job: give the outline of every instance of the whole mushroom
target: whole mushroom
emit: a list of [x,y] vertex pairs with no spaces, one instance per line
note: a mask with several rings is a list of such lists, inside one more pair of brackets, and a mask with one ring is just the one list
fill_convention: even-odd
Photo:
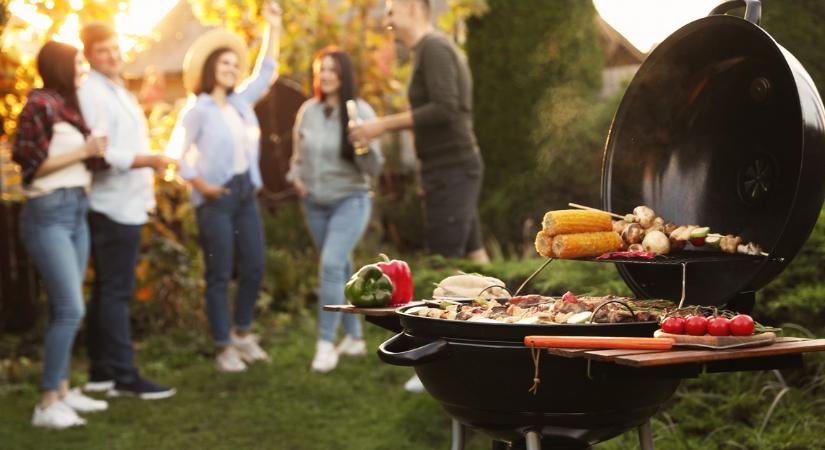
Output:
[[669,253],[670,249],[670,240],[662,231],[654,231],[646,234],[642,243],[645,250],[653,253],[656,255],[661,255]]
[[624,241],[628,244],[634,244],[642,242],[644,233],[644,231],[641,225],[637,223],[631,223],[626,225],[622,231],[621,236]]
[[650,227],[653,223],[656,218],[655,211],[650,208],[646,206],[637,206],[633,211],[634,216],[638,218],[638,223],[645,229]]

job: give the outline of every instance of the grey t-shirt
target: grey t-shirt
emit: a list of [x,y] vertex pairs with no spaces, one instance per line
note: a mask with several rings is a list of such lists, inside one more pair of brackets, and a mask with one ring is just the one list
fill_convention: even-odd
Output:
[[[304,103],[298,113],[293,132],[293,152],[290,169],[286,179],[291,182],[298,178],[303,182],[307,189],[310,199],[321,204],[330,204],[354,192],[369,190],[369,177],[378,175],[381,171],[384,161],[377,139],[370,142],[370,151],[363,155],[354,155],[354,163],[341,158],[341,128],[339,108],[327,108],[324,103],[314,98]],[[359,115],[362,120],[374,119],[377,115],[367,103],[359,99],[357,103]]]

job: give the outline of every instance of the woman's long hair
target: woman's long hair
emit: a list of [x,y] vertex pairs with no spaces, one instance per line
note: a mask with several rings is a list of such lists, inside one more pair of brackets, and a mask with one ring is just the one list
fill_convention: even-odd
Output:
[[75,62],[78,50],[70,45],[49,40],[40,50],[37,57],[37,69],[43,82],[43,87],[57,92],[62,96],[67,107],[73,110],[82,118],[77,95],[77,88],[75,84],[76,69]]
[[[217,80],[216,71],[218,59],[225,53],[231,52],[234,53],[234,51],[227,47],[220,47],[211,52],[205,61],[202,68],[199,80],[194,89],[194,94],[199,95],[202,93],[211,94],[217,85]],[[226,90],[227,95],[231,94],[234,90],[234,87],[231,87]]]
[[313,89],[315,98],[322,102],[326,100],[326,95],[321,91],[319,78],[319,74],[322,60],[329,55],[335,63],[335,70],[340,81],[339,96],[339,115],[341,126],[341,142],[340,157],[350,162],[354,161],[354,149],[348,138],[348,128],[349,118],[346,106],[346,101],[357,99],[358,93],[352,59],[345,53],[334,46],[328,46],[321,50],[316,56],[313,63]]

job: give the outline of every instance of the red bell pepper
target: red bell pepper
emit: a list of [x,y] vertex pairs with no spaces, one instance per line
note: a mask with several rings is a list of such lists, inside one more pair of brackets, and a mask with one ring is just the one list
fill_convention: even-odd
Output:
[[412,300],[413,296],[413,282],[410,268],[406,262],[399,260],[391,260],[384,254],[380,254],[381,258],[385,261],[376,263],[376,265],[391,281],[394,287],[391,300],[388,306],[394,306],[406,304]]

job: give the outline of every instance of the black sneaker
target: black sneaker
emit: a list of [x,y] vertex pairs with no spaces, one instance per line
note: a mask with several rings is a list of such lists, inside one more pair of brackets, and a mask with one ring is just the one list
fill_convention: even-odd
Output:
[[160,386],[137,375],[132,382],[128,383],[115,382],[114,387],[108,391],[107,396],[112,397],[130,396],[145,400],[155,400],[168,398],[176,394],[176,390],[173,388]]

